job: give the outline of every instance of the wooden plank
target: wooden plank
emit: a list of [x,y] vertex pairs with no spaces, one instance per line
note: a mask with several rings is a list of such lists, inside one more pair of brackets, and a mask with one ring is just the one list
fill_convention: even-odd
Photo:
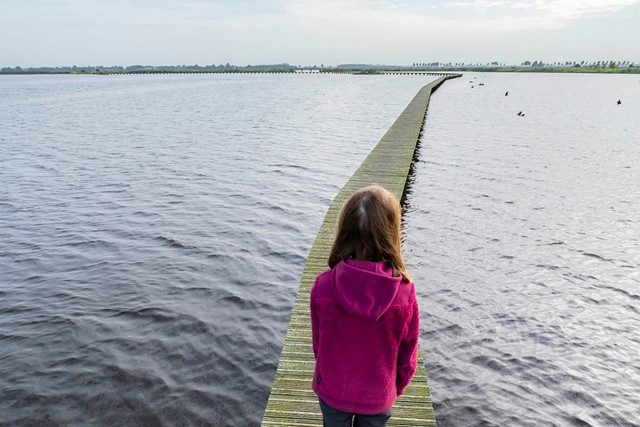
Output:
[[[334,199],[328,209],[326,216],[308,256],[292,311],[290,322],[275,379],[262,421],[262,426],[317,426],[323,424],[317,398],[311,387],[315,362],[312,351],[309,305],[309,295],[316,276],[328,268],[326,263],[333,239],[338,215],[343,204],[354,191],[368,185],[379,183],[401,200],[403,195],[409,170],[424,121],[431,93],[446,80],[461,75],[447,75],[439,78],[421,89]],[[397,401],[392,410],[393,414],[388,426],[436,426],[435,418],[422,355],[419,353],[418,368],[411,384]]]

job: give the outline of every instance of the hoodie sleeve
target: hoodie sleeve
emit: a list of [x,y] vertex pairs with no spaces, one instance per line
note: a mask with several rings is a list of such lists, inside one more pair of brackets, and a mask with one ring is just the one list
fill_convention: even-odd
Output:
[[317,360],[318,349],[319,345],[319,306],[317,300],[316,294],[317,290],[317,277],[311,291],[310,300],[311,328],[312,328],[312,345],[314,356]]
[[417,303],[416,298],[414,293],[410,310],[410,315],[405,328],[404,334],[399,347],[398,355],[396,385],[398,397],[402,394],[411,381],[416,369],[417,364],[419,333],[419,309]]

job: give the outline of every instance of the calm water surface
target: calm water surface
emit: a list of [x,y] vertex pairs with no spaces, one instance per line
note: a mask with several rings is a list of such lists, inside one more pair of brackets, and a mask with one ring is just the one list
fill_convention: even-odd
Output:
[[196,425],[241,426],[258,425],[268,397],[305,258],[331,200],[429,77],[295,76],[273,75],[183,75],[175,76],[3,76],[0,80],[0,355],[0,425]]
[[640,76],[505,74],[465,74],[463,78],[447,82],[431,100],[405,218],[405,247],[421,301],[422,343],[439,426],[640,426],[640,154]]
[[[58,76],[2,77],[0,85],[0,425],[258,425],[267,399],[305,258],[330,201],[422,85],[430,78],[379,76],[184,75],[178,76]],[[416,281],[422,310],[422,344],[440,426],[640,426],[640,294],[639,121],[640,78],[632,76],[577,75],[469,74],[447,83],[433,96],[407,203],[405,251]]]

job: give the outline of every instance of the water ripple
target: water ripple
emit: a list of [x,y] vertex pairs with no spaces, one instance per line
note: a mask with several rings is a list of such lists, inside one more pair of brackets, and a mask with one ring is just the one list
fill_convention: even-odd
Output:
[[330,201],[428,78],[420,77],[361,78],[350,76],[217,75],[160,76],[29,76],[0,78],[0,190],[0,278],[0,425],[192,425],[245,426],[258,425],[267,401],[304,262]]
[[[593,76],[489,74],[481,76],[485,84],[480,91],[470,91],[465,79],[450,81],[432,97],[409,197],[405,226],[405,245],[421,304],[425,358],[439,426],[640,426],[640,371],[635,360],[640,349],[640,318],[638,309],[640,272],[638,237],[640,212],[640,177],[636,165],[640,164],[640,147],[630,133],[640,135],[638,104],[616,109],[617,92],[640,97],[640,88],[630,76]],[[519,110],[527,111],[525,119],[516,115]]]

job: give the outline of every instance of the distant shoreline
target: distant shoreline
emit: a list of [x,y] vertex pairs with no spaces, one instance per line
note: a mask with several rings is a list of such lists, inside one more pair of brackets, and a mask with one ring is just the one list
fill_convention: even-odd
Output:
[[86,67],[73,69],[62,67],[55,69],[45,67],[35,68],[4,68],[0,70],[0,75],[121,75],[144,74],[348,74],[371,75],[393,73],[404,74],[423,73],[503,72],[516,73],[563,73],[618,74],[640,74],[640,66],[618,67],[555,67],[509,66],[479,66],[442,68],[428,67],[424,68],[418,67],[375,67],[349,68],[333,67],[325,68],[319,67],[297,68],[262,68],[250,66],[220,69],[168,67],[144,67],[140,69],[122,69]]
[[[313,74],[344,74],[367,75],[382,75],[391,73],[400,74],[451,73],[478,72],[483,72],[494,73],[498,72],[509,73],[539,73],[590,74],[640,74],[640,68],[629,70],[617,70],[613,71],[605,70],[568,70],[546,69],[526,69],[508,70],[480,69],[422,70],[409,71],[404,69],[400,71],[396,70],[360,71],[356,70],[326,71],[322,71]],[[312,74],[310,73],[300,73],[292,71],[170,71],[156,70],[154,71],[109,72],[100,71],[98,72],[27,72],[0,72],[0,76],[5,75],[149,75],[172,74]]]

